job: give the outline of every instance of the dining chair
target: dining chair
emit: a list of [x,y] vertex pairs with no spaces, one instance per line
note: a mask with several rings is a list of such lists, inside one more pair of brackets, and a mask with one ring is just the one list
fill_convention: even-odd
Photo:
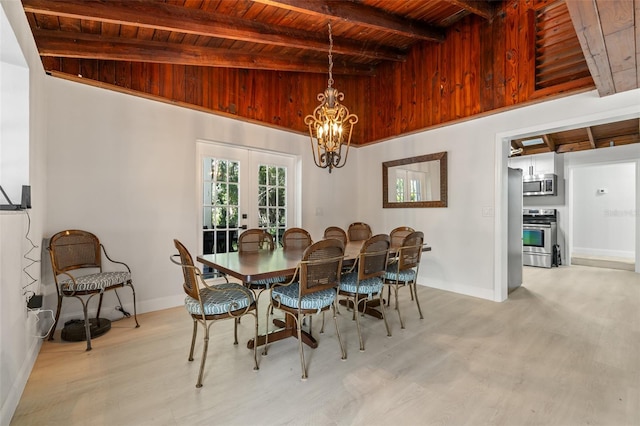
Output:
[[[256,253],[262,250],[275,250],[274,237],[265,230],[255,228],[253,229],[249,229],[240,234],[238,238],[238,252],[241,254],[245,254]],[[253,290],[257,290],[259,291],[256,299],[259,299],[260,294],[274,283],[286,280],[286,277],[273,277],[269,278],[256,280],[245,283],[246,286]]]
[[401,226],[393,229],[389,234],[390,238],[390,247],[393,251],[393,249],[401,247],[404,240],[408,235],[416,230],[412,228],[407,226]]
[[334,238],[339,240],[343,242],[344,245],[346,245],[348,241],[348,238],[346,233],[342,228],[334,226],[330,226],[325,229],[323,237],[325,239],[330,238]]
[[372,236],[372,231],[369,225],[365,223],[361,222],[356,222],[349,225],[347,232],[349,241],[362,241],[366,240]]
[[360,312],[365,312],[368,302],[378,300],[388,337],[392,335],[386,318],[384,304],[381,299],[386,269],[388,263],[390,240],[389,236],[385,234],[378,234],[365,241],[351,271],[342,275],[339,287],[339,295],[345,296],[353,310],[353,316],[356,322],[361,352],[365,350],[364,342],[362,336],[360,321]]
[[[302,322],[305,317],[332,309],[334,322],[343,360],[347,357],[341,338],[337,320],[337,291],[340,281],[344,251],[344,246],[341,241],[334,239],[327,239],[316,242],[306,249],[298,265],[293,279],[287,283],[274,284],[270,291],[270,305],[294,319],[296,325],[302,374],[302,381],[307,379],[307,371],[304,356],[302,333]],[[262,354],[266,356],[268,348],[268,332]]]
[[415,231],[406,236],[401,247],[397,249],[393,258],[389,261],[384,278],[384,284],[389,286],[394,289],[395,303],[395,308],[398,312],[401,328],[405,329],[398,300],[398,288],[408,286],[415,296],[415,301],[420,315],[420,319],[424,319],[421,309],[418,297],[416,284],[423,246],[424,234],[420,231]]
[[283,250],[301,250],[305,249],[313,243],[310,233],[304,229],[296,227],[292,227],[285,230],[282,238]]
[[[390,256],[393,257],[393,255],[398,248],[401,247],[404,240],[410,233],[415,232],[413,228],[406,226],[401,226],[393,229],[389,234],[390,238]],[[391,288],[389,285],[388,289],[387,302],[388,307],[391,296]],[[411,300],[414,301],[413,291],[414,290],[410,289]]]
[[[224,282],[217,284],[212,284],[205,281],[199,268],[195,267],[190,253],[180,241],[174,238],[174,244],[179,253],[170,257],[171,262],[181,266],[184,279],[183,288],[186,294],[184,304],[193,321],[193,327],[192,338],[188,360],[193,361],[193,357],[198,326],[199,323],[204,329],[203,349],[201,362],[196,387],[200,388],[203,384],[203,375],[207,354],[211,325],[216,321],[228,319],[234,319],[234,344],[238,345],[237,330],[237,319],[248,314],[253,316],[255,325],[254,339],[257,339],[258,331],[257,305],[254,293],[239,283],[231,283],[223,276]],[[257,353],[254,345],[254,370],[258,370]]]
[[[92,326],[100,328],[100,314],[104,293],[113,289],[120,304],[119,309],[127,318],[131,315],[125,310],[117,292],[117,288],[130,287],[132,291],[134,316],[136,328],[140,327],[137,318],[135,292],[131,276],[131,270],[126,263],[111,259],[95,234],[81,230],[65,230],[52,235],[48,246],[57,294],[57,309],[53,325],[50,330],[48,340],[52,340],[60,315],[63,298],[68,297],[76,297],[82,304],[84,319],[84,332],[87,344],[86,351],[91,350],[91,330]],[[98,307],[94,323],[89,319],[88,310],[88,304],[95,295],[99,295]],[[102,255],[119,271],[104,271]]]

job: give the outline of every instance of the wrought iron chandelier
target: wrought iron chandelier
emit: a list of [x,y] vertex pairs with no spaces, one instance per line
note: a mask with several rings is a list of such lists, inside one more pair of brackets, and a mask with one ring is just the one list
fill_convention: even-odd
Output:
[[[348,109],[340,103],[344,98],[344,94],[333,87],[332,69],[333,65],[332,56],[333,42],[330,22],[329,25],[329,68],[328,87],[324,92],[317,95],[317,99],[321,102],[315,109],[313,113],[305,117],[304,122],[308,125],[313,156],[316,166],[323,168],[328,168],[331,174],[332,168],[342,168],[346,163],[354,124],[358,123],[358,117],[354,114],[350,114]],[[344,157],[342,150],[346,146]]]

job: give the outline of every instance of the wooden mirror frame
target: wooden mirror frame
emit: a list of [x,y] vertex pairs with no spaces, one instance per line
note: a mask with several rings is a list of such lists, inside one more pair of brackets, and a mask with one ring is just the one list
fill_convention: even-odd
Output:
[[[414,208],[437,207],[447,207],[447,151],[436,153],[390,161],[382,163],[382,176],[383,208]],[[416,163],[426,162],[435,160],[440,160],[440,199],[436,201],[395,202],[390,202],[388,198],[388,190],[389,186],[388,179],[388,169],[392,167]]]

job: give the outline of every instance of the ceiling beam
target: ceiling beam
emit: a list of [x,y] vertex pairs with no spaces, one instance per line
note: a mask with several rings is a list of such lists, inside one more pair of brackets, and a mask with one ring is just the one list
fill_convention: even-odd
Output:
[[610,95],[616,93],[614,81],[603,32],[597,5],[595,0],[565,0],[569,13],[592,77],[600,96]]
[[[285,56],[271,56],[267,57],[220,48],[213,48],[149,41],[102,37],[98,35],[41,30],[33,30],[40,56],[47,56],[92,59],[160,63],[229,68],[239,68],[297,72],[327,73],[326,62],[310,59],[302,61],[296,58]],[[374,69],[365,65],[361,67],[340,63],[334,74],[374,75]]]
[[544,134],[543,136],[542,134],[542,139],[549,149],[552,152],[556,150],[556,147],[555,142],[551,134]]
[[596,148],[596,143],[591,127],[586,127],[586,130],[587,134],[590,144],[591,148],[594,149]]
[[491,3],[489,2],[473,0],[443,0],[447,3],[455,5],[471,13],[479,16],[487,20],[491,21],[495,14],[495,9]]
[[[328,52],[328,42],[325,36],[316,33],[294,29],[282,29],[255,21],[250,21],[209,12],[157,2],[126,0],[128,1],[89,2],[82,0],[23,0],[24,11],[33,13],[102,22],[212,37],[315,51]],[[334,53],[352,56],[357,56],[381,60],[402,61],[406,60],[406,54],[398,49],[383,46],[369,47],[352,41],[335,38],[333,49]]]
[[311,0],[302,1],[298,0],[252,0],[256,2],[284,9],[316,16],[320,18],[328,18],[347,23],[354,23],[374,29],[418,40],[444,42],[445,37],[443,31],[421,22],[405,19],[388,14],[380,10],[357,3],[349,1]]

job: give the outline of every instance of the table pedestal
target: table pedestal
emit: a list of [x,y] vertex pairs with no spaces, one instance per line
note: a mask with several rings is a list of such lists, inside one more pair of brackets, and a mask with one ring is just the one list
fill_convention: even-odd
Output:
[[[297,333],[296,322],[290,315],[285,315],[285,321],[278,319],[273,319],[273,324],[281,329],[268,334],[268,341],[269,343],[285,339],[291,337],[297,338],[298,337]],[[303,330],[301,333],[303,342],[312,348],[317,348],[318,344],[316,339],[309,333]],[[264,346],[266,339],[266,335],[259,335],[257,341],[257,346]],[[252,349],[256,343],[254,339],[250,339],[247,344],[248,349]]]

